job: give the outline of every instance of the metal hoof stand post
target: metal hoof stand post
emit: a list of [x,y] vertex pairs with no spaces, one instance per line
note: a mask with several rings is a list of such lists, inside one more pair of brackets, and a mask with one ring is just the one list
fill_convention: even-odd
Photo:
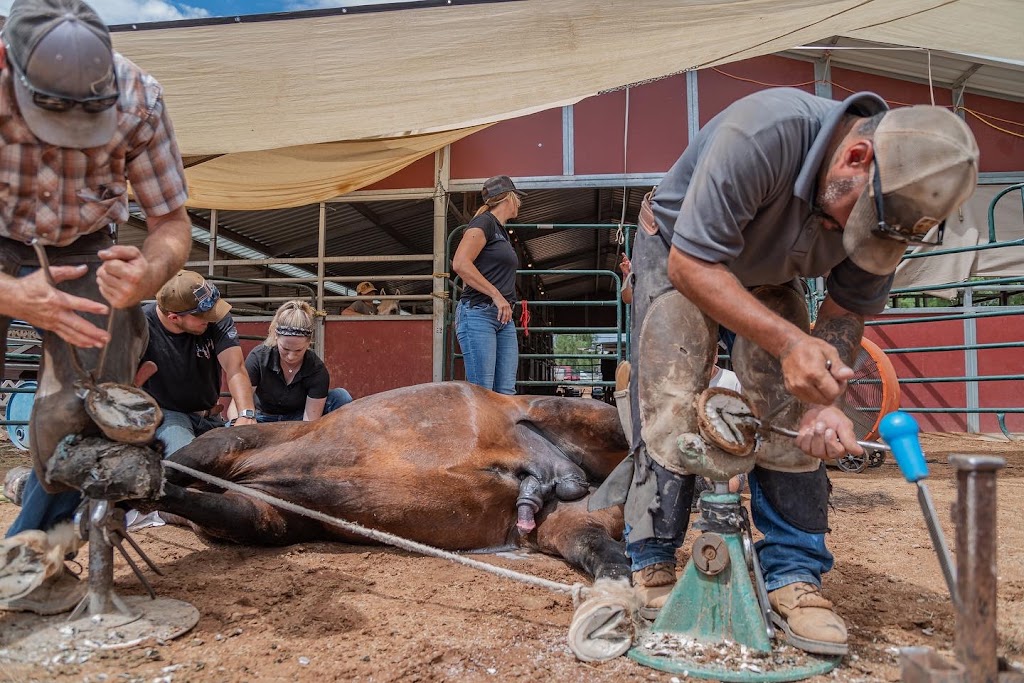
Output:
[[957,471],[957,501],[953,511],[956,532],[957,565],[954,570],[928,491],[923,482],[929,474],[917,439],[918,425],[905,413],[892,413],[882,421],[881,433],[892,445],[897,462],[906,479],[918,485],[919,499],[956,611],[955,644],[956,661],[949,661],[928,647],[904,648],[901,653],[902,679],[905,683],[1024,683],[1024,669],[1013,670],[997,653],[996,611],[997,607],[996,538],[996,472],[1006,465],[1003,458],[977,455],[952,455],[949,462]]
[[[79,537],[89,543],[88,592],[69,617],[60,616],[46,617],[21,614],[5,623],[3,658],[30,663],[85,660],[93,651],[130,647],[153,641],[164,641],[183,635],[198,622],[199,612],[189,603],[171,599],[158,599],[139,567],[123,547],[126,541],[154,572],[161,573],[126,532],[124,511],[114,506],[117,500],[149,499],[159,490],[162,478],[158,453],[142,446],[71,436],[62,441],[48,467],[48,476],[54,480],[76,485],[87,497],[74,517]],[[149,598],[138,596],[121,597],[113,589],[113,552],[116,547],[149,593]]]
[[693,525],[703,533],[693,544],[690,562],[651,629],[627,655],[635,661],[659,670],[700,678],[732,682],[795,681],[831,671],[838,663],[839,657],[824,658],[805,654],[787,646],[773,649],[774,630],[766,592],[750,534],[750,525],[738,494],[728,493],[728,482],[715,482],[715,490],[701,495],[701,519]]

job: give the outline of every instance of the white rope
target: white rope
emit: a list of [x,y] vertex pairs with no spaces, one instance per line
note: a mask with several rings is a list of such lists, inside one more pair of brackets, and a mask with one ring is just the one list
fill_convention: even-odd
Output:
[[624,180],[622,200],[622,209],[618,226],[615,237],[616,241],[618,245],[623,245],[625,241],[624,231],[623,226],[625,222],[627,209],[626,200],[628,189],[628,184],[625,179],[628,171],[628,139],[630,99],[630,87],[626,86],[625,92],[624,128],[623,133],[623,172]]
[[548,580],[495,566],[400,537],[389,533],[367,528],[355,523],[330,516],[289,502],[259,491],[202,472],[169,460],[164,460],[163,465],[210,484],[251,497],[271,505],[345,530],[381,543],[394,546],[409,551],[444,559],[513,580],[547,589],[553,592],[571,595],[576,600],[581,593],[585,594],[589,589],[582,584],[569,585]]
[[931,51],[927,49],[927,59],[928,77],[929,89],[931,104],[933,107],[935,104],[935,100],[934,87],[932,75],[932,58]]

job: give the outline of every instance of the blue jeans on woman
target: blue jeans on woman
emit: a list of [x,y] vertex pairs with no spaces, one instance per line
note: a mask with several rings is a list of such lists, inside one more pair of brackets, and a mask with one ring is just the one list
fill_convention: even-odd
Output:
[[[754,524],[764,535],[764,539],[754,543],[765,580],[767,591],[773,591],[795,582],[805,582],[821,587],[821,575],[833,567],[833,557],[825,544],[825,535],[802,531],[788,522],[775,510],[759,485],[756,474],[752,471],[748,478],[751,494],[751,508]],[[679,544],[669,540],[651,538],[633,543],[627,543],[626,551],[631,560],[632,570],[636,571],[653,564],[665,562],[675,563],[675,551]]]
[[497,319],[498,308],[492,303],[471,305],[468,300],[461,300],[456,308],[455,320],[456,334],[462,351],[467,381],[498,393],[510,395],[515,394],[515,385],[518,366],[518,343],[514,322],[500,324]]
[[[353,401],[353,399],[349,392],[343,388],[336,388],[329,390],[324,407],[323,414],[325,415]],[[256,419],[257,423],[265,423],[285,421],[302,421],[304,417],[304,410],[295,413],[287,414],[270,414],[257,410],[256,413]]]

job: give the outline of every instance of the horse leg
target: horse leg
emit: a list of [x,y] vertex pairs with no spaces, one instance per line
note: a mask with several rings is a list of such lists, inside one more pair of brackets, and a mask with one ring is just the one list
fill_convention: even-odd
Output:
[[634,639],[636,600],[628,579],[630,569],[621,538],[623,527],[621,507],[612,507],[593,513],[587,513],[586,499],[567,504],[561,503],[544,518],[538,528],[537,539],[541,549],[550,552],[555,551],[595,579],[584,600],[575,610],[568,634],[569,646],[580,661],[605,661],[622,655],[631,647]]
[[150,506],[162,512],[167,512],[187,519],[196,530],[212,537],[245,545],[286,545],[318,538],[319,523],[282,510],[263,502],[244,495],[231,492],[217,493],[184,488],[168,482],[164,488],[164,495]]
[[[299,422],[282,422],[273,424],[235,426],[230,428],[210,430],[171,455],[167,460],[222,478],[230,479],[238,460],[245,460],[253,456],[252,450],[268,448],[297,439],[313,423]],[[165,468],[165,478],[168,483],[185,486],[195,483],[195,478],[171,468]]]
[[630,574],[630,568],[621,539],[623,530],[622,509],[615,507],[588,513],[586,499],[570,502],[559,501],[539,518],[536,534],[537,548],[543,552],[560,556],[593,579],[608,579],[627,578]]

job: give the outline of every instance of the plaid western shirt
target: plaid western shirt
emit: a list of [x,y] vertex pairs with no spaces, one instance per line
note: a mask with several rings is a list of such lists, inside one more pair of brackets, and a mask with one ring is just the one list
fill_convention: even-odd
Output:
[[162,88],[156,80],[120,54],[115,53],[115,66],[120,89],[117,131],[106,146],[83,149],[62,148],[47,144],[35,137],[22,118],[13,94],[11,69],[0,71],[0,236],[27,242],[38,237],[43,244],[65,246],[82,236],[128,220],[128,180],[135,198],[148,217],[165,215],[182,206],[188,197],[181,158],[162,99]]

